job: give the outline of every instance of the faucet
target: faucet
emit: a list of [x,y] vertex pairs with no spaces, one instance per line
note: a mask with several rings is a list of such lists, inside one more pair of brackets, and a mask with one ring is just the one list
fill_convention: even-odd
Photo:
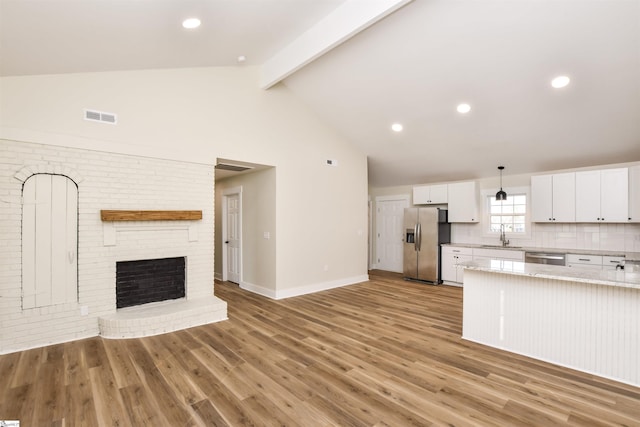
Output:
[[504,247],[508,246],[510,242],[506,237],[504,224],[500,224],[500,241],[502,242],[502,246]]

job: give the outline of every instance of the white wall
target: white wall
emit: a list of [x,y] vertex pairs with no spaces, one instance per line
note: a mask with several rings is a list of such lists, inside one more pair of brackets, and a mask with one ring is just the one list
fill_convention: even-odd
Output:
[[[0,78],[1,138],[133,154],[214,164],[217,157],[276,166],[276,287],[280,297],[363,280],[367,278],[367,172],[366,157],[325,125],[281,84],[265,92],[258,88],[258,69],[251,67],[231,67],[94,73]],[[82,119],[83,107],[119,114],[117,126],[87,122]],[[339,167],[326,166],[325,159],[337,159]]]

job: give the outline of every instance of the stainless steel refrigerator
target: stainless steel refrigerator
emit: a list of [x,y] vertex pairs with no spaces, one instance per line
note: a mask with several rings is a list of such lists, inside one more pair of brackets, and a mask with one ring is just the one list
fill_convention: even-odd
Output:
[[404,278],[409,279],[423,281],[435,284],[442,283],[441,274],[441,244],[450,242],[450,227],[447,216],[447,210],[433,207],[425,208],[405,208],[404,215],[404,227],[405,231],[403,249]]

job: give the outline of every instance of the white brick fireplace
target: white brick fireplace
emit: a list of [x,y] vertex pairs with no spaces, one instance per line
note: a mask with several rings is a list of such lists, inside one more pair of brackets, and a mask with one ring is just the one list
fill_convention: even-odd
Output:
[[[214,224],[214,182],[212,166],[10,141],[0,140],[0,216],[2,220],[0,238],[0,353],[4,353],[98,335],[115,338],[156,334],[226,319],[226,303],[213,296]],[[64,302],[27,308],[23,306],[22,231],[23,213],[22,188],[25,181],[37,174],[63,175],[74,181],[78,190],[77,211],[77,295]],[[171,257],[186,257],[186,298],[117,310],[115,286],[116,262]],[[100,210],[202,210],[202,220],[122,221],[101,221]]]

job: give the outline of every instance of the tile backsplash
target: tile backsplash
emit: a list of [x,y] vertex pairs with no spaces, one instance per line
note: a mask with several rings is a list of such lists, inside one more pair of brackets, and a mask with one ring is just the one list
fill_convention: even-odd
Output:
[[[510,238],[510,245],[515,246],[548,248],[613,251],[634,252],[640,253],[640,224],[598,224],[582,223],[560,224],[531,223],[531,238]],[[463,224],[457,223],[452,225],[452,243],[499,244],[498,236],[488,236],[483,233],[481,224]]]

